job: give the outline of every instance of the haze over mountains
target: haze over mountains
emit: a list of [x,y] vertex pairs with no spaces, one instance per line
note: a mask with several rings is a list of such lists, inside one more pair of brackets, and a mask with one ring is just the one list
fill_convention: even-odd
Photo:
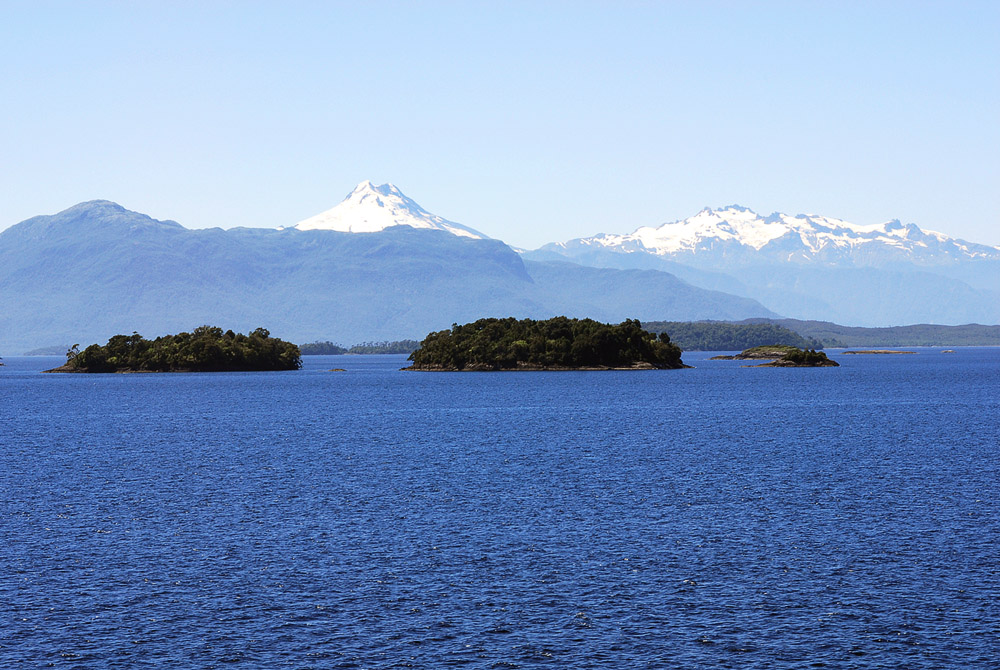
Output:
[[932,265],[969,260],[1000,260],[1000,248],[966,242],[895,220],[886,223],[864,226],[829,217],[801,214],[794,216],[778,213],[764,217],[747,208],[732,205],[718,210],[706,208],[690,218],[653,227],[642,227],[627,235],[602,234],[561,244],[550,244],[543,248],[570,248],[574,246],[595,246],[626,253],[643,252],[685,260],[693,264],[715,265],[721,255],[737,265],[763,260],[804,264],[821,263],[854,266],[874,266],[897,262]]
[[788,317],[835,321],[852,325],[883,326],[925,322],[948,324],[1000,322],[1000,248],[970,243],[897,221],[863,226],[828,217],[773,213],[766,217],[736,205],[717,210],[706,209],[690,218],[653,227],[642,227],[627,235],[604,234],[546,245],[524,256],[536,260],[564,259],[595,267],[652,268],[668,271],[697,285],[754,298]]
[[57,214],[32,218],[0,232],[0,352],[11,353],[53,344],[102,342],[112,335],[137,331],[149,337],[211,324],[242,331],[263,325],[280,337],[301,343],[319,339],[346,342],[423,337],[428,332],[486,316],[548,317],[561,314],[616,322],[626,318],[731,319],[777,315],[755,300],[693,286],[668,273],[654,270],[594,268],[568,262],[526,261],[506,244],[428,213],[390,185],[376,186],[365,182],[335,209],[288,229],[187,229],[172,221],[159,221],[104,200],[82,203]]
[[1000,323],[1000,249],[966,242],[897,222],[863,227],[827,217],[774,214],[765,218],[738,206],[703,211],[689,219],[624,235],[601,234],[520,253],[474,229],[431,214],[392,185],[362,182],[339,205],[287,229],[187,229],[175,222],[157,220],[107,201],[84,202],[57,214],[31,218],[0,233],[0,345],[7,353],[59,343],[103,341],[116,333],[166,334],[208,323],[238,330],[265,326],[278,336],[298,342],[420,338],[428,332],[486,316],[548,317],[561,314],[604,320],[728,320],[782,316],[875,326],[926,322],[949,323]]

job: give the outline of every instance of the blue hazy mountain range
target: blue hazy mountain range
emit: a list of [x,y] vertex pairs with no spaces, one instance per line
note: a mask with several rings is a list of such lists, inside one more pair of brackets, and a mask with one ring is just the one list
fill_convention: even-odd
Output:
[[105,200],[82,203],[55,215],[34,217],[0,232],[0,352],[11,353],[53,344],[102,342],[114,334],[137,332],[150,337],[210,324],[242,331],[263,325],[282,338],[301,343],[318,339],[345,342],[422,337],[428,332],[486,316],[548,317],[561,314],[611,321],[635,318],[646,320],[736,319],[778,316],[756,300],[698,287],[661,270],[593,268],[566,261],[526,261],[505,243],[463,230],[461,235],[439,228],[396,225],[361,233],[324,229],[188,229],[173,221],[159,221]]
[[628,235],[602,234],[544,246],[523,256],[535,260],[567,260],[594,267],[661,269],[699,286],[753,298],[786,316],[876,327],[918,323],[958,324],[969,323],[1000,323],[1000,248],[971,243],[897,221],[864,226],[822,216],[773,214],[765,217],[738,205],[715,210],[707,208],[693,217],[655,227],[642,227]]
[[107,201],[81,203],[55,215],[34,217],[0,233],[0,353],[65,343],[102,341],[116,333],[166,334],[207,324],[242,330],[263,326],[292,341],[330,340],[344,342],[419,338],[428,332],[486,316],[549,317],[562,314],[611,322],[635,317],[645,321],[726,320],[780,316],[857,325],[1000,323],[1000,248],[970,243],[896,221],[866,227],[822,216],[772,214],[766,218],[740,206],[704,210],[691,218],[622,235],[605,234],[519,251],[477,230],[427,212],[392,184],[361,183],[341,203],[290,228],[187,229],[173,221],[159,221]]

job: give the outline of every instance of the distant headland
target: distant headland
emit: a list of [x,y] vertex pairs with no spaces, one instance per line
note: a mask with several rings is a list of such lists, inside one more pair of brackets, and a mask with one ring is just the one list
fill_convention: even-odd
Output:
[[328,341],[317,341],[310,343],[299,344],[299,348],[303,356],[320,355],[367,354],[409,354],[416,350],[420,345],[419,341],[407,339],[392,341],[369,341],[347,347]]
[[749,322],[735,323],[716,321],[685,322],[681,321],[643,321],[642,328],[655,333],[665,332],[669,334],[671,341],[685,351],[741,351],[757,346],[782,344],[804,349],[824,349],[824,343],[817,339],[804,337],[790,328],[770,322],[748,323]]
[[642,329],[638,320],[627,320],[617,325],[605,324],[589,319],[575,319],[558,317],[546,320],[488,318],[429,334],[409,358],[413,364],[406,370],[441,371],[561,370],[615,370],[676,369],[686,367],[681,360],[681,351],[665,333],[657,336]]
[[167,335],[148,340],[138,334],[113,336],[105,346],[94,344],[81,351],[76,344],[68,351],[66,364],[44,372],[87,373],[261,371],[295,370],[301,367],[300,351],[296,345],[270,336],[269,330],[258,328],[246,335],[212,326],[200,326],[190,333],[184,332],[174,335]]

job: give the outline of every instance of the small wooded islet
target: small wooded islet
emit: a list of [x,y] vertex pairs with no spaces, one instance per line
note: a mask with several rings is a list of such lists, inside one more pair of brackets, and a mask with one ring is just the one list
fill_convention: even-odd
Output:
[[601,323],[590,319],[557,317],[546,320],[486,318],[429,334],[409,359],[414,363],[409,369],[422,370],[464,371],[571,369],[674,369],[683,367],[680,350],[665,333],[658,336],[643,329],[638,320],[626,320],[617,325]]
[[205,372],[294,370],[301,367],[300,352],[296,345],[271,336],[268,330],[259,327],[247,335],[211,326],[200,326],[192,331],[162,336],[149,340],[138,334],[113,336],[105,346],[93,344],[80,351],[77,344],[68,351],[66,364],[52,372],[84,372],[99,373],[122,372]]

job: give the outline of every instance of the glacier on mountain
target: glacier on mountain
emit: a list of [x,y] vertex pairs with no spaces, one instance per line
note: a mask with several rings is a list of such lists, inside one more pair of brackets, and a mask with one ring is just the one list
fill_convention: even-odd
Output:
[[378,232],[396,226],[408,226],[419,229],[439,229],[461,237],[476,239],[490,239],[486,235],[469,227],[450,221],[426,211],[414,201],[403,194],[397,187],[390,183],[376,185],[367,180],[360,183],[341,203],[330,209],[300,222],[293,227],[299,230],[330,230],[343,232],[364,233]]
[[[754,300],[693,286],[666,272],[591,268],[564,262],[528,262],[500,240],[475,238],[448,230],[394,223],[376,232],[358,234],[334,230],[249,228],[187,229],[176,223],[157,220],[104,200],[78,204],[54,215],[36,216],[0,232],[0,352],[21,351],[57,343],[105,341],[115,333],[177,333],[207,322],[244,332],[262,326],[284,339],[305,342],[319,339],[346,342],[423,338],[427,333],[487,316],[545,318],[561,315],[617,322],[630,317],[644,320],[771,317],[779,315]],[[404,197],[389,186],[362,185],[360,196],[377,193],[383,205]],[[431,224],[444,221],[428,214]],[[364,202],[362,209],[380,205]]]
[[815,215],[760,214],[735,205],[718,209],[706,209],[689,218],[653,227],[642,227],[629,234],[603,234],[552,244],[521,254],[526,260],[567,261],[595,267],[656,269],[669,272],[696,285],[756,299],[777,312],[796,318],[828,320],[855,325],[881,326],[908,323],[996,323],[1000,318],[1000,248],[967,242],[896,220],[874,225],[859,225],[835,218]]
[[598,247],[625,253],[643,252],[679,260],[685,259],[703,266],[713,256],[724,255],[728,261],[768,261],[817,262],[833,265],[868,266],[897,261],[928,265],[965,260],[1000,260],[1000,248],[971,243],[896,220],[874,225],[859,225],[839,219],[815,215],[791,215],[775,213],[765,217],[747,208],[732,205],[721,209],[705,209],[689,218],[652,227],[641,227],[629,234],[602,234],[544,246],[543,250],[572,253],[573,248]]
[[[321,338],[349,341],[409,338],[484,316],[583,316],[610,321],[632,318],[648,320],[733,319],[784,316],[875,326],[915,323],[1000,323],[1000,249],[966,242],[898,222],[861,226],[828,217],[774,214],[765,217],[738,206],[703,211],[684,221],[639,229],[628,235],[601,235],[517,253],[501,241],[429,213],[390,184],[360,183],[339,206],[284,230],[246,228],[189,230],[173,222],[158,221],[105,201],[84,202],[55,215],[34,217],[0,233],[0,347],[30,347],[87,338],[102,340],[117,332],[175,332],[199,323],[223,323],[240,331],[262,325],[299,341]],[[65,286],[85,287],[85,300]]]

